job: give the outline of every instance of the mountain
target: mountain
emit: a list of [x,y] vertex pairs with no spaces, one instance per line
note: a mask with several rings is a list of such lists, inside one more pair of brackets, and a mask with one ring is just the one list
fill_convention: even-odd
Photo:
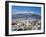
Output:
[[36,14],[28,13],[25,13],[21,14],[12,14],[12,19],[17,19],[21,18],[30,19],[28,18],[32,19],[30,18],[35,19],[41,19],[41,16]]

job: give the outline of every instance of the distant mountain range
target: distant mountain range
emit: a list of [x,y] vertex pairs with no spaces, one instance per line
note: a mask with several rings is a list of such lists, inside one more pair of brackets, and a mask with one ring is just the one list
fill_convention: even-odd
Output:
[[16,19],[23,18],[27,19],[29,18],[32,19],[30,18],[35,19],[41,19],[41,16],[36,14],[28,13],[25,13],[21,14],[12,14],[12,19]]

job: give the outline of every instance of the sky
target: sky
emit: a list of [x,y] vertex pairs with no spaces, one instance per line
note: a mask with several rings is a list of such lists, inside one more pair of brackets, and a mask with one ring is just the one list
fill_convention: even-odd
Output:
[[27,6],[12,6],[12,14],[16,14],[23,13],[31,13],[39,15],[41,14],[41,7],[37,7]]

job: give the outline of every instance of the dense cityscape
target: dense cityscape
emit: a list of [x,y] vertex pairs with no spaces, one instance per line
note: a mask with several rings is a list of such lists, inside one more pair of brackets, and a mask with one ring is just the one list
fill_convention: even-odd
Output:
[[37,30],[41,29],[41,21],[36,19],[29,19],[31,20],[27,19],[29,20],[26,19],[26,21],[23,17],[23,19],[13,19],[12,24],[12,31],[19,31],[30,30]]

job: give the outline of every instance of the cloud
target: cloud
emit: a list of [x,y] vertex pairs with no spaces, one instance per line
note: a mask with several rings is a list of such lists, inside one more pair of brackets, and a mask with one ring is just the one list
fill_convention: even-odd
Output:
[[36,12],[30,11],[16,11],[18,12],[13,12],[13,14],[19,14],[30,13],[34,14]]

